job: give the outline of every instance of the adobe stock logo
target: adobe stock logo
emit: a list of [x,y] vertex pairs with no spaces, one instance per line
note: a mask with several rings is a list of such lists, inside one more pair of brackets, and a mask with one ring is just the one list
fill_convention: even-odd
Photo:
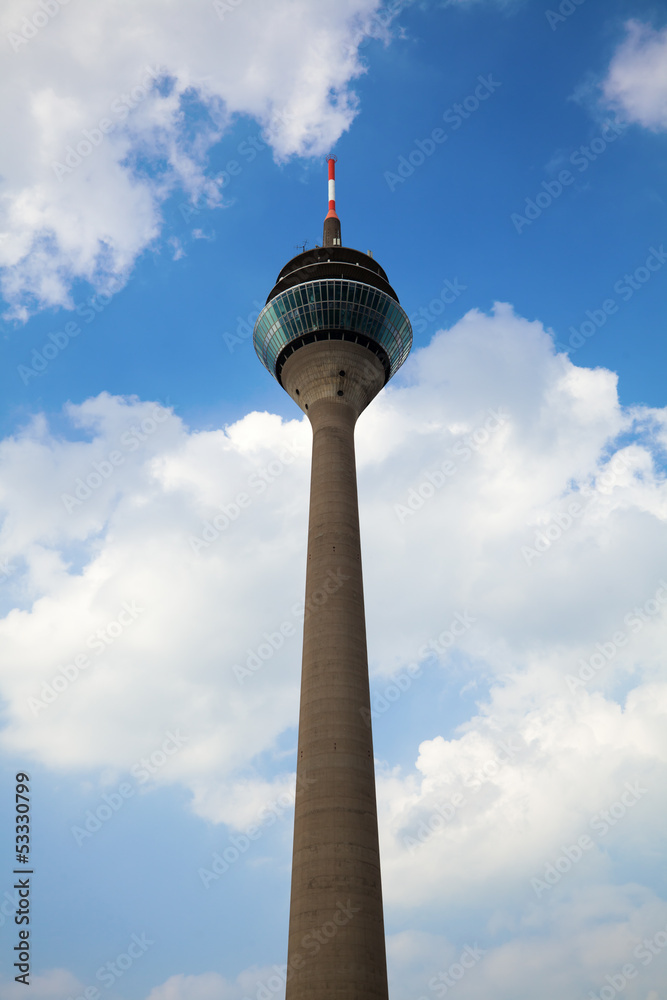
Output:
[[[568,845],[561,845],[559,857],[546,863],[540,876],[535,876],[530,879],[530,884],[538,899],[547,891],[553,889],[572,868],[579,863],[587,852],[595,848],[595,841],[591,835],[582,832],[575,843]],[[590,819],[588,825],[600,839],[606,837],[628,813],[649,791],[637,781],[632,782],[626,781],[623,790],[615,801],[610,804],[607,809],[601,810]]]
[[[435,993],[437,997],[442,998],[461,981],[467,971],[473,968],[486,954],[486,950],[481,948],[475,943],[474,948],[469,945],[465,945],[464,949],[460,955],[457,962],[452,963],[447,970],[443,970],[429,980],[428,985],[429,989]],[[427,1000],[424,996],[418,1000]]]
[[224,20],[225,14],[232,12],[242,4],[243,0],[213,0],[213,7],[221,21]]
[[[557,178],[542,181],[541,188],[533,198],[525,198],[525,205],[522,214],[518,212],[511,213],[510,220],[519,236],[525,228],[532,225],[564,192],[565,188],[575,183],[575,176],[569,169],[561,169]],[[616,141],[628,127],[627,123],[616,121],[605,121],[602,126],[601,133],[590,141],[588,145],[581,145],[569,156],[569,163],[582,173],[607,150],[610,144]]]
[[560,23],[564,23],[586,0],[561,0],[557,12],[551,9],[545,10],[545,16],[552,31],[556,30]]
[[80,824],[70,827],[73,838],[79,847],[104,826],[124,805],[128,799],[134,797],[139,786],[149,781],[151,776],[157,773],[168,761],[170,757],[177,753],[190,740],[190,736],[181,733],[179,729],[165,733],[165,740],[147,756],[141,758],[131,767],[130,772],[136,783],[122,781],[116,789],[102,794],[102,801],[92,810],[87,810]]
[[121,449],[114,449],[107,453],[106,457],[92,463],[92,469],[84,477],[78,477],[71,487],[72,493],[61,493],[61,499],[67,512],[71,514],[76,507],[80,507],[88,499],[114,475],[116,468],[124,464],[126,456],[122,452],[135,452],[170,416],[170,410],[156,403],[151,416],[142,417],[139,426],[133,425],[121,435],[119,443]]
[[[414,140],[413,148],[406,155],[401,154],[398,158],[395,172],[385,171],[383,176],[392,192],[408,178],[449,139],[449,133],[440,127],[435,127],[426,138]],[[442,120],[451,126],[451,132],[457,131],[503,83],[494,79],[491,73],[485,77],[478,75],[478,82],[473,93],[468,94],[462,101],[451,106],[442,113]]]
[[69,144],[65,148],[62,162],[57,160],[52,161],[51,166],[55,175],[60,182],[82,164],[117,126],[120,122],[124,121],[133,110],[152,93],[155,85],[160,79],[162,71],[160,66],[153,67],[147,66],[141,79],[130,91],[119,94],[110,104],[109,111],[113,118],[103,116],[91,129],[85,128],[79,130],[83,138],[77,141],[75,147]]
[[[93,664],[92,658],[85,652],[79,652],[71,658],[71,662],[60,667],[59,672],[48,681],[43,681],[38,697],[29,696],[26,703],[35,716],[59,698],[80,677],[82,672]],[[144,611],[135,601],[124,601],[115,619],[90,634],[86,640],[86,648],[95,651],[96,656],[102,655]]]
[[243,490],[238,492],[232,501],[224,505],[219,505],[219,512],[212,516],[211,520],[202,521],[203,529],[200,535],[190,535],[189,541],[193,552],[199,555],[202,549],[207,550],[238,517],[252,504],[254,497],[263,494],[273,482],[283,474],[285,467],[292,464],[302,451],[293,441],[284,447],[278,456],[270,460],[267,465],[250,474],[246,480],[249,492]]
[[[651,246],[643,263],[626,273],[614,283],[613,290],[625,303],[652,278],[653,274],[661,269],[667,261],[667,255],[662,242],[659,247]],[[602,302],[599,308],[586,309],[585,318],[578,327],[571,324],[569,328],[570,336],[566,345],[556,341],[556,346],[561,350],[572,353],[580,348],[604,326],[608,318],[617,313],[619,309],[619,303],[613,298],[609,297]]]
[[404,523],[407,518],[411,517],[447,483],[449,478],[456,474],[459,462],[466,462],[487,445],[493,434],[505,425],[511,415],[500,406],[497,411],[489,409],[488,416],[483,423],[458,440],[448,452],[454,457],[447,459],[437,468],[424,472],[424,478],[418,485],[411,487],[408,491],[405,504],[398,503],[394,504],[394,511],[400,523]]
[[7,39],[15,53],[19,52],[22,46],[26,44],[60,12],[61,6],[68,4],[71,0],[39,0],[37,7],[30,16],[23,17],[18,32],[8,32]]

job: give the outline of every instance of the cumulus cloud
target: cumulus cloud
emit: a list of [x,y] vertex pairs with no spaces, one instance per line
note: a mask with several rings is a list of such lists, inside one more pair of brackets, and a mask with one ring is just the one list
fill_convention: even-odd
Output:
[[[445,934],[410,929],[386,937],[390,994],[401,997],[446,997],[453,988],[465,1000],[476,1000],[491,995],[498,1000],[535,1000],[535,982],[540,984],[540,997],[549,1000],[593,993],[611,996],[610,984],[630,1000],[658,1000],[662,986],[661,945],[667,920],[667,904],[637,883],[615,886],[574,889],[567,899],[545,909],[527,907],[520,919],[508,912],[494,912],[463,940]],[[284,996],[284,966],[244,968],[233,981],[213,971],[194,975],[177,974],[151,989],[144,1000],[237,1000]],[[83,992],[82,986],[65,970],[54,970],[34,980],[33,991],[40,1000],[49,1000]],[[1,1000],[16,1000],[19,995],[16,984],[0,986]],[[632,976],[627,978],[628,964],[633,968]]]
[[[463,1000],[477,1000],[488,995],[498,1000],[533,1000],[539,982],[539,996],[545,1000],[561,1000],[566,996],[601,996],[611,996],[609,978],[629,1000],[649,1000],[661,986],[663,971],[658,958],[641,944],[663,930],[667,921],[667,905],[637,884],[574,890],[570,899],[541,912],[537,907],[526,911],[520,921],[507,913],[494,913],[486,926],[463,944],[454,944],[447,936],[414,931],[388,936],[388,961],[392,974],[392,989],[395,995],[445,997],[454,989]],[[629,963],[635,968],[631,979],[624,976],[621,968]]]
[[650,25],[636,20],[629,20],[626,25],[626,36],[614,54],[602,86],[605,99],[626,121],[638,123],[654,131],[667,129],[667,27],[659,31]]
[[[421,744],[416,767],[420,777],[381,775],[382,800],[388,812],[383,823],[384,877],[389,904],[408,906],[427,904],[445,892],[449,900],[511,906],[561,896],[561,874],[552,883],[554,864],[566,874],[576,867],[576,886],[604,881],[635,859],[659,834],[662,807],[660,791],[667,775],[667,743],[663,735],[667,703],[667,688],[664,683],[641,684],[628,694],[624,707],[597,694],[564,698],[540,676],[506,682],[495,690],[482,716],[468,722],[460,738],[446,741],[441,735]],[[528,707],[540,685],[539,707]],[[575,847],[584,837],[584,850]],[[575,846],[572,858],[565,850]]]
[[[442,791],[435,776],[450,784],[493,756],[494,740],[510,736],[530,748],[500,773],[494,798],[500,811],[516,800],[516,774],[535,784],[534,809],[544,777],[568,785],[569,764],[558,763],[554,735],[588,726],[586,741],[573,736],[572,758],[588,751],[596,761],[613,729],[616,750],[661,757],[652,720],[660,706],[659,651],[664,624],[657,593],[664,570],[665,482],[659,466],[665,413],[621,410],[612,372],[579,368],[556,350],[541,324],[518,318],[506,304],[487,316],[474,310],[409,361],[401,387],[388,387],[358,423],[358,456],[372,670],[388,677],[409,663],[448,662],[453,641],[467,665],[467,679],[496,685],[465,734],[421,748],[417,771],[392,787],[394,822],[407,826]],[[1,626],[7,723],[2,735],[5,747],[63,769],[100,768],[110,780],[158,747],[175,726],[189,738],[154,780],[186,784],[199,814],[243,827],[268,797],[287,788],[288,774],[256,774],[252,762],[296,722],[310,433],[305,421],[252,412],[222,431],[190,431],[173,412],[159,405],[105,394],[67,408],[74,439],[63,440],[39,417],[1,444],[3,523],[0,542],[7,612]],[[616,786],[613,754],[595,777],[603,800]],[[607,644],[613,656],[583,682],[580,667],[595,658],[598,643]],[[623,709],[613,698],[624,685],[632,689]],[[544,823],[527,834],[543,845]],[[620,630],[626,642],[609,647]],[[591,804],[583,785],[575,795]]]
[[[429,996],[428,979],[457,961],[458,945],[409,929],[413,913],[484,911],[484,957],[457,987],[463,996],[484,996],[490,983],[501,983],[506,997],[531,997],[536,967],[555,971],[545,996],[557,1000],[585,984],[599,991],[622,950],[661,930],[664,905],[644,888],[640,862],[658,849],[667,754],[664,661],[667,598],[666,559],[665,411],[619,405],[614,373],[578,367],[555,349],[551,332],[498,303],[489,315],[473,310],[415,355],[359,420],[357,446],[371,672],[383,688],[414,663],[414,697],[427,671],[479,692],[476,708],[458,729],[444,722],[415,748],[414,768],[379,761],[378,785],[384,889],[389,923],[399,913],[406,935],[389,939],[394,978]],[[155,403],[102,394],[66,409],[72,433],[56,434],[42,415],[0,444],[4,618],[0,624],[5,750],[108,787],[178,731],[184,740],[155,770],[150,782],[185,786],[196,814],[239,830],[256,821],[266,803],[290,794],[294,776],[276,747],[297,721],[310,439],[308,423],[255,412],[218,431],[191,431],[175,413]],[[216,990],[233,1000],[238,986],[209,976],[170,978],[150,1000],[200,1000]],[[641,1000],[656,986],[655,965],[643,975]],[[400,696],[381,719],[401,726]]]
[[[247,768],[254,752],[269,746],[297,710],[300,574],[307,487],[306,430],[299,421],[283,423],[270,414],[253,414],[225,431],[191,435],[171,412],[153,404],[102,396],[68,409],[73,425],[90,440],[64,442],[54,439],[40,418],[2,445],[5,470],[1,551],[11,571],[6,583],[18,605],[3,621],[5,649],[22,647],[21,661],[5,677],[14,690],[15,712],[4,734],[5,745],[28,751],[58,768],[76,768],[85,757],[112,775],[160,748],[166,733],[177,727],[189,739],[164,770],[165,781],[191,774],[191,789],[202,812],[242,823],[252,806],[252,775],[246,779],[238,817],[223,812],[240,799],[221,772]],[[292,623],[284,647],[257,677],[237,676],[253,651],[264,646],[284,621]],[[49,483],[39,499],[39,481],[45,471]],[[255,559],[260,547],[265,557],[261,571]]]
[[[64,997],[83,993],[85,986],[73,975],[65,969],[56,968],[49,970],[42,975],[30,976],[30,988],[32,996],[37,1000],[60,1000]],[[25,990],[24,984],[13,981],[0,982],[0,1000],[19,1000]]]
[[242,971],[235,981],[231,982],[217,973],[205,973],[198,975],[179,975],[173,976],[150,992],[146,1000],[240,1000],[244,997],[255,995],[259,987],[264,986],[267,996],[280,994],[282,984],[284,993],[284,980],[276,974],[275,969],[253,967]]
[[358,108],[351,81],[364,71],[358,48],[365,38],[386,36],[390,17],[378,17],[379,0],[347,0],[343,4],[315,5],[305,0],[246,0],[242,4],[149,0],[106,0],[93,6],[51,0],[44,9],[27,0],[11,0],[3,5],[0,32],[9,45],[0,79],[0,120],[13,141],[4,143],[0,159],[0,289],[9,306],[8,315],[25,319],[31,311],[46,306],[69,306],[72,282],[85,279],[99,289],[108,289],[112,279],[124,281],[138,256],[159,236],[162,224],[161,205],[176,190],[187,200],[214,208],[225,204],[224,178],[210,170],[207,154],[236,118],[244,115],[258,122],[277,159],[324,153],[348,127]]

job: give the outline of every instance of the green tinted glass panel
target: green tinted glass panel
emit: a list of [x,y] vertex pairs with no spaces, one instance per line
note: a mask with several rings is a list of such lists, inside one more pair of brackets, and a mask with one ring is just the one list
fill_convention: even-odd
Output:
[[256,321],[253,339],[256,352],[264,365],[275,376],[276,359],[287,345],[305,334],[334,329],[339,329],[362,334],[374,340],[386,353],[390,362],[390,376],[394,374],[407,358],[412,342],[412,330],[407,316],[401,307],[388,295],[362,283],[339,279],[308,282],[277,295],[264,308]]

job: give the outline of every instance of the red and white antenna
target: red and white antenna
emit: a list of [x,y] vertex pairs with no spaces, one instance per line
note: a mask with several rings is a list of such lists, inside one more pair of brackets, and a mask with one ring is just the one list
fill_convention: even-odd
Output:
[[331,217],[338,218],[335,209],[335,165],[337,161],[337,157],[331,155],[327,158],[328,166],[328,187],[329,209],[327,218]]
[[341,232],[340,221],[337,215],[335,207],[335,166],[337,159],[336,155],[331,154],[327,157],[328,169],[328,212],[324,222],[323,241],[323,246],[341,246]]

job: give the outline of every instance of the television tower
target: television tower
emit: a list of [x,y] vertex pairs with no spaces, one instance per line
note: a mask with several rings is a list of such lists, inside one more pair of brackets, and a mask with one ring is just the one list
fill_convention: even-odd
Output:
[[369,255],[342,245],[340,221],[335,209],[335,157],[328,157],[329,211],[324,221],[323,246],[300,253],[284,266],[255,324],[253,342],[260,360],[309,418],[313,432],[304,629],[286,1000],[388,1000],[377,816],[353,427],[360,414],[404,362],[413,343],[410,323],[382,267]]

